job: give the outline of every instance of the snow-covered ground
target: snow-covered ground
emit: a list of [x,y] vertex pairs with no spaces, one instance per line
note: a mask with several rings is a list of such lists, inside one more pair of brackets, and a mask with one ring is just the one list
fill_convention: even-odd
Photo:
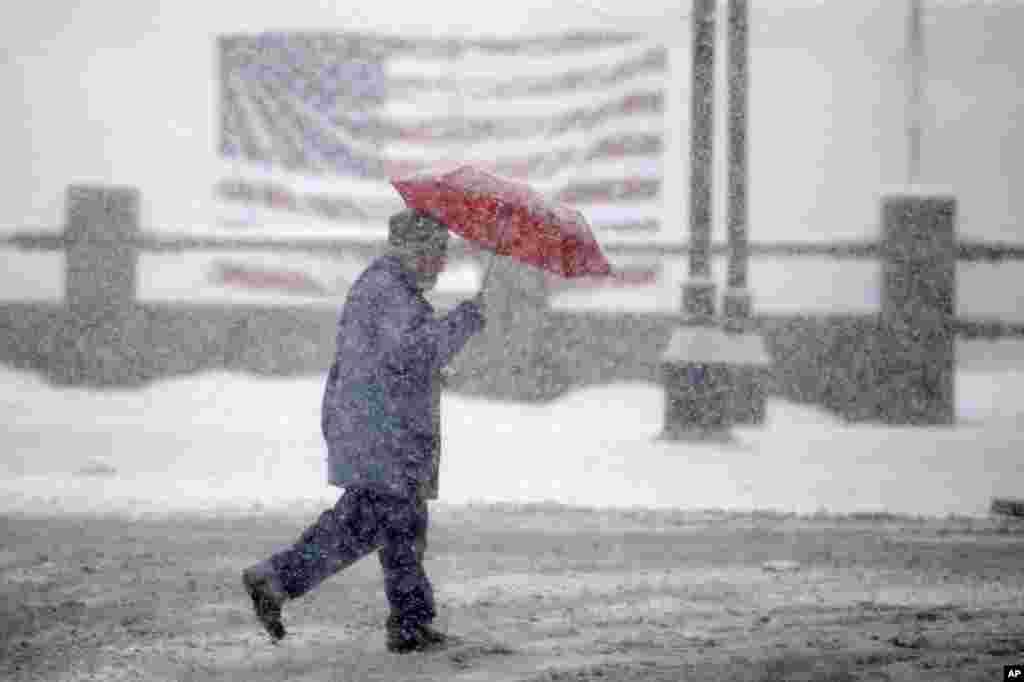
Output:
[[[960,424],[953,428],[898,428],[846,424],[815,408],[771,400],[766,427],[737,430],[737,443],[725,445],[658,442],[663,405],[662,389],[650,384],[621,384],[576,391],[550,405],[528,406],[446,394],[443,407],[445,436],[441,481],[441,504],[477,501],[554,501],[571,505],[783,510],[801,513],[875,511],[929,515],[985,515],[992,495],[1019,495],[1024,488],[1024,404],[1024,371],[959,374],[957,384]],[[35,375],[2,368],[0,374],[0,510],[56,513],[84,511],[153,514],[195,511],[223,513],[286,510],[307,514],[334,502],[339,491],[324,484],[324,450],[319,432],[320,378],[261,378],[225,373],[210,373],[166,380],[137,391],[103,392],[49,387]]]

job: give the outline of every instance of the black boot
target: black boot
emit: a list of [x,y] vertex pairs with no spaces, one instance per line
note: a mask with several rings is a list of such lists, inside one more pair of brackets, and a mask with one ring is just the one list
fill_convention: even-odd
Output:
[[287,634],[281,619],[281,608],[287,597],[269,561],[264,561],[243,571],[243,583],[252,600],[254,609],[257,617],[275,643],[283,638]]
[[393,653],[409,653],[413,652],[424,651],[433,647],[430,641],[422,634],[418,628],[388,628],[387,649]]
[[461,641],[458,637],[444,633],[434,628],[428,624],[423,624],[418,627],[420,636],[435,646],[447,646],[459,643]]
[[388,650],[395,653],[405,653],[419,651],[435,650],[456,643],[460,640],[435,629],[427,624],[407,625],[409,624],[399,625],[393,617],[388,619],[387,630],[388,635],[387,642]]

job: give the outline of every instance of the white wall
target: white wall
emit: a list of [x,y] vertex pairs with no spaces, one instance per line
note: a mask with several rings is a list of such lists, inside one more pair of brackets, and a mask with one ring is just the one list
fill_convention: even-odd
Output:
[[[601,27],[654,31],[678,47],[672,59],[681,66],[678,88],[688,88],[689,33],[679,14],[690,3],[659,0],[574,0],[552,9],[549,2],[491,3],[409,3],[405,0],[380,0],[355,13],[341,1],[274,3],[139,0],[105,8],[78,0],[52,0],[25,10],[25,16],[0,28],[0,82],[5,86],[0,129],[5,131],[4,201],[0,203],[0,230],[61,226],[64,221],[64,188],[71,182],[95,182],[136,185],[143,189],[142,226],[163,229],[206,223],[212,218],[211,189],[217,178],[217,127],[216,36],[224,33],[287,29],[409,31],[420,34],[470,33],[495,35]],[[751,235],[754,240],[872,238],[877,234],[878,192],[903,181],[906,163],[903,56],[906,6],[893,0],[753,1],[751,47]],[[960,199],[960,233],[973,238],[1023,240],[1024,193],[1013,191],[1024,183],[1023,62],[1015,42],[1024,28],[1024,6],[979,3],[966,8],[931,3],[925,23],[931,64],[927,96],[932,107],[925,138],[924,182],[951,187]],[[686,163],[678,159],[666,162],[666,200],[684,238]],[[722,237],[725,144],[718,146],[718,237]],[[689,100],[678,92],[671,99],[685,141]],[[724,143],[724,106],[716,130]],[[0,252],[0,260],[11,263],[9,252]]]

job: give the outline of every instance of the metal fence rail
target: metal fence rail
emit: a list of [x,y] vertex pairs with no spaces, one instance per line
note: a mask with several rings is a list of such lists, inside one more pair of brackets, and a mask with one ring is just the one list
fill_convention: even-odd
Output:
[[[195,250],[268,251],[322,253],[374,253],[383,249],[383,240],[374,241],[339,238],[282,239],[272,238],[250,239],[149,233],[130,240],[129,244],[141,250],[156,252],[175,252]],[[882,243],[870,241],[795,242],[752,242],[746,247],[751,256],[804,257],[828,257],[840,259],[876,259],[882,256]],[[1005,262],[1024,261],[1024,244],[1005,242],[964,240],[957,244],[957,259],[961,261],[997,264]],[[24,231],[0,237],[0,246],[29,250],[56,251],[66,248],[67,240],[63,234]],[[680,256],[688,254],[691,249],[687,243],[669,244],[636,243],[603,245],[602,249],[612,256],[649,255]],[[461,240],[453,243],[452,255],[465,255],[474,249]],[[712,255],[727,256],[730,251],[728,244],[718,243],[711,246]]]
[[[63,301],[0,305],[0,358],[11,364],[38,369],[59,384],[134,385],[160,377],[218,366],[270,374],[322,370],[335,335],[334,314],[304,306],[245,307],[236,305],[150,304],[135,299],[139,253],[236,252],[252,251],[371,257],[384,251],[384,238],[214,236],[138,230],[138,194],[130,189],[75,187],[70,190],[67,229],[24,228],[0,237],[0,248],[66,254]],[[937,376],[947,388],[929,403],[946,416],[952,397],[951,378],[958,352],[977,353],[982,344],[954,347],[955,339],[1023,339],[1024,323],[1000,317],[958,316],[950,308],[927,301],[936,315],[917,315],[922,306],[901,304],[921,290],[944,292],[946,302],[955,294],[956,280],[951,261],[997,264],[1024,261],[1024,244],[976,241],[952,242],[952,225],[945,225],[944,240],[931,240],[927,225],[915,231],[896,223],[875,240],[823,242],[754,242],[742,253],[756,258],[808,257],[877,262],[890,280],[931,278],[928,287],[882,285],[882,306],[865,314],[810,312],[781,316],[753,313],[743,328],[762,334],[771,349],[774,364],[764,385],[795,400],[817,402],[852,419],[910,419],[907,414],[884,412],[907,382]],[[531,374],[489,373],[482,370],[508,364],[508,330],[525,336],[530,328],[516,324],[498,328],[463,360],[467,386],[486,395],[543,395],[555,385],[659,376],[660,357],[674,330],[687,321],[674,314],[558,312],[543,318],[544,333],[529,338],[559,338],[558,347],[528,342],[511,344],[529,351],[521,367],[556,368]],[[611,243],[602,245],[610,258],[679,258],[691,253],[690,243]],[[453,258],[475,257],[478,248],[456,238],[451,248]],[[717,257],[730,255],[730,245],[719,242],[709,249]],[[913,369],[924,366],[938,369],[930,374]]]

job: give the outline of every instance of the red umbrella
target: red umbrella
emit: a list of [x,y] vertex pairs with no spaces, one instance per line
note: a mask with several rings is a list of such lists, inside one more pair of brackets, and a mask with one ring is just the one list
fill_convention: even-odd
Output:
[[611,268],[581,212],[561,203],[546,199],[527,185],[503,178],[466,164],[451,171],[427,171],[391,181],[409,207],[428,214],[464,238],[472,241],[497,254],[512,257],[520,261],[567,278],[611,275]]

